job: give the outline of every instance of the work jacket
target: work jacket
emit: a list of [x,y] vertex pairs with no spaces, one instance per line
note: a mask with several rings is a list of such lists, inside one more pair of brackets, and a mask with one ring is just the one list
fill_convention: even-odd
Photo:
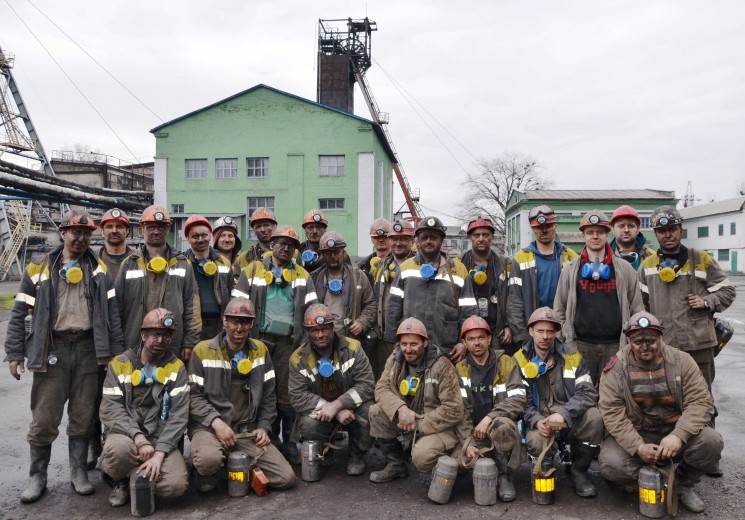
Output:
[[[638,256],[637,261],[631,264],[635,271],[637,271],[642,262],[647,258],[656,254],[655,250],[651,248],[642,233],[638,233],[635,243],[635,251]],[[617,239],[613,238],[609,244],[616,255],[620,254],[617,243]]]
[[[667,384],[675,403],[681,414],[672,432],[685,443],[708,425],[714,414],[714,410],[711,397],[707,384],[696,363],[690,355],[661,342],[660,349],[664,362],[664,367]],[[641,435],[643,419],[643,412],[634,400],[629,387],[629,362],[634,358],[628,345],[619,351],[603,371],[600,380],[600,394],[599,407],[606,430],[629,455],[634,455],[639,447],[645,443]]]
[[[530,338],[527,326],[528,318],[539,306],[539,295],[537,277],[537,271],[535,254],[527,249],[521,249],[511,261],[512,264],[509,277],[509,285],[507,309],[507,320],[513,334],[514,341],[521,344]],[[560,242],[555,242],[556,253],[560,256],[562,268],[571,260],[578,257],[577,253]]]
[[514,359],[520,368],[526,391],[526,406],[524,411],[523,418],[530,427],[534,429],[537,422],[545,418],[542,411],[549,401],[549,396],[540,394],[537,382],[539,378],[551,378],[551,386],[563,386],[566,398],[563,404],[556,402],[557,396],[553,396],[554,403],[561,405],[553,411],[561,414],[569,428],[584,415],[588,409],[597,406],[598,398],[598,393],[593,384],[589,373],[581,356],[574,347],[567,345],[556,339],[551,351],[555,357],[555,364],[552,369],[534,379],[527,376],[525,372],[525,367],[536,354],[532,338],[514,355]]
[[[207,258],[215,263],[217,268],[216,274],[212,277],[215,297],[221,309],[221,316],[225,311],[227,305],[231,298],[231,292],[235,284],[233,274],[232,268],[227,259],[216,250],[210,247],[209,254]],[[188,249],[185,254],[186,258],[193,264],[194,271],[198,262],[192,250]]]
[[310,274],[324,265],[326,264],[320,254],[320,251],[316,251],[318,258],[313,262],[304,262],[302,259],[302,255],[304,251],[310,249],[309,244],[306,240],[305,242],[301,243],[297,250],[300,260],[298,263]]
[[[554,302],[554,309],[559,320],[562,324],[562,339],[567,344],[575,344],[576,340],[574,325],[576,315],[577,297],[577,279],[579,274],[581,257],[577,257],[571,261],[562,269]],[[625,336],[623,332],[623,324],[627,322],[633,314],[644,310],[641,294],[636,279],[636,273],[630,263],[612,254],[611,259],[615,276],[616,286],[616,292],[622,317],[622,321],[619,325],[622,331],[619,340],[619,345],[623,345],[625,341]]]
[[[59,278],[57,274],[62,267],[62,255],[63,247],[59,247],[36,262],[30,262],[25,271],[15,301],[7,328],[5,346],[6,356],[5,361],[22,361],[26,358],[26,368],[32,371],[46,372],[48,358],[52,344],[52,333],[57,310],[57,286]],[[96,356],[100,364],[105,364],[115,355],[123,351],[122,329],[112,281],[107,274],[107,269],[104,263],[96,257],[92,250],[88,249],[78,261],[83,272],[84,280],[80,282],[87,285],[87,301],[90,314]],[[30,336],[26,339],[25,328],[25,320],[31,308],[33,312],[33,321]]]
[[[509,286],[509,280],[512,264],[509,258],[499,255],[493,251],[490,251],[487,262],[487,270],[486,268],[487,279],[486,284],[489,289],[489,316],[492,315],[491,309],[496,309],[496,321],[490,321],[489,325],[491,329],[492,335],[498,336],[507,325],[507,302]],[[469,273],[476,265],[473,255],[473,251],[469,250],[462,254],[461,260]],[[474,292],[476,292],[476,286],[474,281]]]
[[396,332],[401,322],[408,317],[414,317],[420,320],[428,331],[430,344],[438,345],[447,354],[459,342],[461,326],[468,317],[477,314],[476,301],[473,294],[472,282],[464,265],[459,261],[448,260],[443,254],[440,259],[440,264],[433,279],[424,279],[420,273],[423,258],[418,254],[413,258],[408,259],[400,266],[401,274],[394,278],[389,297],[385,323],[385,341],[392,343],[396,342]]
[[[392,284],[396,277],[400,277],[401,270],[400,265],[394,258],[392,251],[382,261],[371,267],[371,275],[373,279],[373,288],[377,302],[375,331],[378,338],[382,338],[385,330],[385,314]],[[410,251],[407,259],[415,257],[415,253]]]
[[[263,260],[253,262],[242,271],[236,286],[231,293],[235,297],[245,297],[250,299],[254,306],[259,324],[262,315],[266,299],[267,282],[266,277],[267,271],[271,272],[272,256],[270,252]],[[308,277],[307,270],[294,263],[288,267],[291,275],[291,286],[293,290],[293,307],[294,311],[293,320],[294,321],[292,338],[294,347],[298,346],[302,340],[304,331],[303,324],[304,310],[306,306],[316,302],[317,297],[313,287],[307,287]],[[258,338],[260,334],[260,328],[258,324],[251,330],[251,337]]]
[[[156,451],[161,451],[167,454],[177,449],[186,429],[189,412],[189,398],[188,377],[186,368],[180,360],[168,351],[154,366],[163,368],[165,375],[164,384],[154,381],[150,389],[154,402],[144,415],[140,415],[142,410],[135,400],[132,376],[134,371],[142,368],[138,350],[129,349],[112,360],[109,364],[103,388],[103,395],[99,415],[107,433],[122,434],[132,439],[140,432],[153,444]],[[160,411],[165,387],[168,387],[171,399],[170,411],[167,420],[160,420]]]
[[[345,286],[349,284],[348,295],[345,299],[347,303],[344,310],[344,316],[340,317],[343,321],[346,336],[359,340],[365,336],[375,323],[377,311],[377,303],[367,275],[360,270],[350,265],[342,264],[343,276],[343,282]],[[324,265],[309,276],[311,284],[314,288],[318,302],[323,303],[327,294],[328,267]],[[346,334],[346,328],[357,320],[364,330],[358,335]]]
[[[417,420],[417,430],[421,435],[426,435],[448,431],[455,431],[464,418],[464,406],[460,393],[457,372],[451,362],[445,356],[440,356],[438,347],[430,343],[424,353],[425,369],[413,403],[410,409],[424,418]],[[396,424],[398,408],[408,404],[399,391],[400,383],[409,373],[408,365],[398,346],[387,361],[380,379],[375,386],[375,401],[389,420]],[[419,398],[420,392],[423,392],[423,397]]]
[[125,256],[118,262],[113,260],[106,250],[106,246],[104,245],[99,249],[98,258],[103,261],[107,268],[107,272],[113,283],[116,279],[120,268],[125,259],[135,251],[131,246],[126,246]]
[[168,269],[163,274],[155,274],[147,271],[146,246],[144,244],[123,262],[115,284],[117,301],[119,306],[126,345],[132,347],[140,343],[141,327],[144,317],[151,309],[146,307],[148,285],[146,278],[154,276],[166,276],[165,289],[162,300],[158,306],[167,309],[173,314],[175,328],[169,350],[178,357],[182,348],[193,348],[199,340],[202,326],[198,291],[191,264],[182,253],[168,246],[164,257],[168,263]]
[[277,415],[275,387],[276,383],[274,368],[266,345],[262,341],[248,339],[242,350],[246,353],[251,364],[251,369],[248,374],[241,376],[248,380],[250,389],[250,401],[248,407],[237,411],[230,399],[231,378],[238,372],[231,368],[232,353],[228,347],[224,332],[211,339],[199,342],[195,348],[190,359],[188,368],[191,404],[190,409],[189,432],[190,438],[198,430],[212,431],[211,422],[218,417],[231,427],[234,423],[239,430],[250,431],[261,428],[271,433],[273,423]]
[[[333,359],[334,371],[331,377],[338,390],[343,393],[338,399],[343,408],[354,411],[364,403],[373,399],[375,383],[371,366],[359,342],[351,338],[340,337],[334,332],[333,349]],[[322,398],[323,380],[317,368],[318,355],[309,342],[304,342],[291,354],[288,388],[290,403],[297,414],[309,415],[315,419],[317,411],[328,402]]]
[[[520,370],[511,357],[507,355],[501,350],[491,350],[488,356],[495,357],[496,369],[492,383],[493,409],[486,415],[493,420],[501,416],[515,422],[523,412],[526,402],[526,391],[521,377]],[[474,362],[470,354],[455,366],[459,377],[460,390],[465,412],[464,419],[458,426],[458,439],[463,443],[469,438],[474,427],[473,418],[474,401],[471,377],[472,366]]]
[[[676,274],[675,279],[671,282],[664,282],[659,275],[660,256],[657,254],[646,259],[637,274],[645,308],[657,317],[664,326],[663,341],[684,351],[692,351],[716,347],[717,343],[712,313],[725,311],[735,299],[736,291],[716,261],[707,251],[688,249],[681,245],[681,255],[686,254],[687,258]],[[686,300],[689,294],[701,296],[710,305],[710,310],[702,309],[692,309]],[[691,261],[691,254],[695,255],[695,262]]]

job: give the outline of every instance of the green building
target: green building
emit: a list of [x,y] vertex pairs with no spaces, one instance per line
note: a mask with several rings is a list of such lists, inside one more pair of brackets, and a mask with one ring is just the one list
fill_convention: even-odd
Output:
[[556,214],[558,224],[557,239],[578,252],[582,251],[584,244],[578,227],[582,217],[586,212],[595,209],[603,210],[610,218],[615,210],[621,205],[626,204],[635,208],[641,217],[641,231],[655,249],[659,246],[650,227],[651,212],[657,207],[664,205],[676,205],[678,200],[672,191],[641,189],[643,190],[543,190],[513,191],[508,202],[506,213],[507,238],[505,247],[507,255],[511,256],[534,240],[531,230],[528,217],[531,208],[543,204],[550,206]]
[[263,85],[257,86],[172,120],[151,130],[156,138],[155,174],[155,201],[173,213],[174,231],[170,242],[182,249],[186,248],[182,232],[184,220],[196,212],[213,221],[224,214],[238,218],[244,249],[255,238],[247,224],[250,216],[257,207],[268,207],[274,210],[279,223],[292,225],[305,240],[300,225],[305,213],[314,207],[323,210],[329,222],[329,229],[338,231],[346,238],[349,255],[367,254],[370,248],[369,225],[376,217],[392,218],[393,164],[395,158],[379,125],[369,120]]

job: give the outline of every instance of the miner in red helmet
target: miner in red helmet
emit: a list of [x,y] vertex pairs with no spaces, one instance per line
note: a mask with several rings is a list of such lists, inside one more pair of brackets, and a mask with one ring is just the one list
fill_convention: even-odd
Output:
[[641,224],[641,220],[637,211],[632,207],[628,205],[621,205],[614,211],[610,222],[613,229],[614,238],[611,240],[610,245],[615,254],[621,258],[627,261],[637,270],[644,259],[655,254],[655,251],[649,245],[644,235],[640,232]]

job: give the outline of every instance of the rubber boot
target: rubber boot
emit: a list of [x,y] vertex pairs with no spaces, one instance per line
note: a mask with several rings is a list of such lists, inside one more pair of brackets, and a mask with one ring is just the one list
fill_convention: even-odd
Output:
[[496,451],[495,455],[495,459],[498,471],[498,497],[501,502],[510,502],[515,500],[516,496],[516,492],[514,484],[512,480],[512,474],[511,470],[508,466],[508,462],[510,457],[511,452]]
[[78,495],[90,495],[94,493],[94,489],[88,480],[87,467],[88,437],[69,437],[69,460],[71,484]]
[[597,491],[595,487],[588,478],[587,473],[591,463],[595,449],[585,444],[579,443],[574,443],[571,448],[572,464],[571,463],[570,476],[575,492],[579,496],[585,498],[591,498],[597,496]]
[[724,475],[720,467],[720,462],[717,462],[715,468],[712,470],[706,473],[707,476],[714,478],[720,478]]
[[29,480],[26,487],[20,497],[22,502],[27,503],[34,502],[40,498],[46,488],[47,480],[47,471],[51,455],[51,444],[40,446],[30,445],[30,459]]
[[291,433],[295,422],[295,416],[294,412],[286,411],[280,411],[282,428],[282,452],[287,461],[294,465],[301,465],[301,460],[300,455],[296,443],[290,440]]
[[102,425],[98,420],[94,421],[93,431],[89,439],[87,458],[87,469],[92,470],[96,468],[98,460],[102,452],[102,444],[101,440],[102,436]]
[[197,484],[197,488],[199,492],[210,492],[215,490],[217,486],[217,478],[214,476],[204,476],[198,473]]
[[370,482],[379,483],[388,482],[398,478],[408,478],[408,469],[405,460],[405,456],[403,448],[398,440],[394,439],[378,439],[379,445],[382,452],[386,459],[386,465],[382,470],[370,472]]
[[365,464],[363,460],[364,453],[358,452],[360,451],[352,447],[350,450],[350,454],[349,459],[347,465],[347,475],[354,476],[358,476],[364,474],[366,468]]
[[699,482],[702,472],[694,469],[689,466],[683,461],[678,466],[676,472],[676,476],[678,487],[679,502],[688,510],[695,513],[704,513],[705,507],[703,500],[697,495],[693,489],[694,485]]
[[115,481],[111,492],[108,499],[109,503],[112,507],[120,507],[125,505],[129,498],[129,478]]

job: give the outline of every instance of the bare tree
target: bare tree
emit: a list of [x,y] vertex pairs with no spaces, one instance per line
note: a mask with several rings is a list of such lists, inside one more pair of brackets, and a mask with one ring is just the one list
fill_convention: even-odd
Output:
[[478,216],[489,217],[495,225],[497,235],[505,236],[506,230],[505,214],[509,198],[514,190],[524,191],[549,188],[554,182],[541,174],[542,167],[537,160],[531,157],[514,152],[506,152],[491,158],[479,158],[475,164],[477,171],[468,175],[464,184],[466,194],[461,205],[461,215],[470,220]]
[[738,182],[735,183],[735,190],[737,194],[741,196],[745,194],[745,177]]

